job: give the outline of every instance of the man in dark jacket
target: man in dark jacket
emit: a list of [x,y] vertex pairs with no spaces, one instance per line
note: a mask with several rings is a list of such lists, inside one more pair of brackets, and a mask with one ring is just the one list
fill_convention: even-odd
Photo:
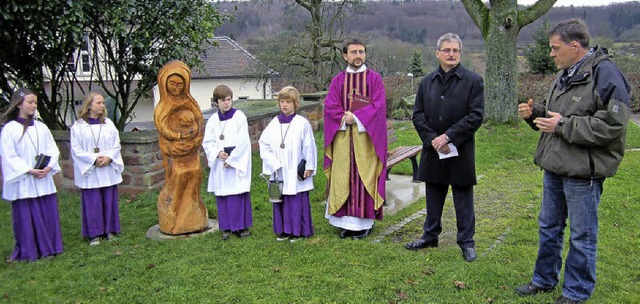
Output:
[[424,224],[424,233],[421,238],[404,245],[408,250],[416,250],[428,247],[437,247],[438,237],[442,230],[441,217],[446,196],[450,184],[452,189],[457,225],[457,243],[462,250],[463,259],[470,262],[476,259],[474,246],[475,220],[473,194],[473,186],[477,183],[475,169],[475,147],[474,134],[483,122],[484,108],[484,97],[483,80],[479,75],[463,67],[460,61],[462,43],[457,34],[448,33],[440,37],[437,43],[436,55],[440,63],[439,68],[422,79],[417,92],[413,117],[413,123],[423,143],[418,179],[426,182],[426,196],[427,214]]
[[541,133],[534,159],[535,164],[544,170],[543,187],[543,196],[539,217],[539,250],[531,282],[515,289],[521,297],[550,291],[559,283],[559,274],[562,264],[563,235],[568,217],[570,226],[569,250],[565,262],[565,271],[561,297],[555,303],[581,303],[590,297],[594,289],[596,278],[596,257],[598,226],[598,208],[605,178],[615,174],[624,155],[626,127],[629,117],[630,86],[618,68],[610,61],[606,49],[589,48],[589,33],[584,21],[577,19],[568,19],[551,28],[548,34],[551,50],[550,54],[560,71],[546,98],[540,103],[529,102],[518,105],[518,113],[533,129]]

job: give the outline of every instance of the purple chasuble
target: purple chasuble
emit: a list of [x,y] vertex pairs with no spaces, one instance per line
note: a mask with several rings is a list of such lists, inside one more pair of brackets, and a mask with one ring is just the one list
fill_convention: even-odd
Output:
[[[386,97],[382,80],[379,74],[367,68],[366,72],[354,73],[341,72],[333,78],[325,101],[324,122],[325,150],[331,145],[336,134],[339,130],[344,113],[349,110],[349,94],[360,94],[371,98],[371,104],[353,112],[364,126],[371,140],[377,156],[383,165],[383,169],[378,179],[378,192],[382,198],[386,198],[386,180],[387,140],[386,109]],[[374,211],[374,200],[367,192],[361,179],[356,165],[353,144],[352,140],[350,152],[351,162],[350,189],[350,195],[345,204],[333,215],[338,217],[345,216],[352,216],[362,218],[382,219],[382,207]],[[327,169],[332,164],[332,160],[325,155],[324,160],[324,168]]]

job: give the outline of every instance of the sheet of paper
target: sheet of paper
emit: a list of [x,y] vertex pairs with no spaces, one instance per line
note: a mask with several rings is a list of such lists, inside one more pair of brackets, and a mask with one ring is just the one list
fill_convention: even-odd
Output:
[[439,159],[444,159],[458,156],[459,155],[458,152],[457,147],[451,143],[448,144],[448,145],[450,152],[446,154],[439,152],[438,151]]

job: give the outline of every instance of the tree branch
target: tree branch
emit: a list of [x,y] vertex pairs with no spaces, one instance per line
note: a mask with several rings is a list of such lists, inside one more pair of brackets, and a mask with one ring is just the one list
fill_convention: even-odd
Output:
[[518,28],[520,29],[536,20],[549,11],[553,6],[557,0],[539,0],[532,5],[522,10],[518,10]]
[[489,10],[484,3],[480,0],[461,0],[466,10],[473,21],[480,30],[483,37],[487,37],[486,36],[488,32],[488,28],[489,22],[488,23]]

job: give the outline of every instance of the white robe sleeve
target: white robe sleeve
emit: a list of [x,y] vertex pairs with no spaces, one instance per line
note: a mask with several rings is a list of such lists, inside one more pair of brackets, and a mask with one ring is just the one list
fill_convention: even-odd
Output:
[[259,140],[260,156],[262,160],[262,174],[268,175],[272,175],[276,171],[282,167],[282,163],[277,157],[274,150],[280,147],[276,147],[277,140],[274,140],[276,136],[279,136],[279,132],[278,128],[280,124],[276,116],[270,123],[269,123],[262,133]]
[[312,170],[314,175],[316,174],[317,162],[317,148],[312,128],[308,121],[305,121],[304,129],[303,134],[303,142],[302,153],[303,157],[306,161],[305,170]]
[[236,146],[225,162],[232,167],[238,172],[239,176],[245,176],[249,173],[251,164],[251,141],[249,136],[247,119],[243,112],[237,110],[233,119],[236,126],[235,139]]
[[120,175],[124,170],[124,164],[123,159],[121,153],[121,144],[119,136],[119,132],[115,125],[109,118],[105,118],[105,136],[104,140],[106,141],[105,143],[109,148],[104,151],[100,151],[106,156],[109,157],[112,161],[110,165]]
[[208,167],[213,168],[215,164],[218,159],[219,152],[223,151],[223,147],[218,143],[218,138],[219,136],[217,128],[219,123],[219,120],[216,113],[208,119],[205,129],[205,132],[202,145],[206,155],[207,159]]
[[83,141],[82,130],[83,124],[87,124],[81,118],[75,122],[70,131],[71,152],[74,166],[76,167],[83,176],[90,175],[95,170],[94,163],[97,158],[97,154],[93,152],[86,151],[83,147]]
[[57,145],[53,137],[51,132],[45,124],[39,121],[35,121],[36,125],[42,138],[41,138],[44,148],[41,152],[51,157],[48,167],[50,167],[53,169],[47,174],[52,176],[61,171],[59,164],[59,159],[60,153]]
[[2,157],[2,165],[3,178],[5,183],[11,183],[26,177],[27,172],[32,169],[31,165],[22,159],[17,148],[20,137],[22,134],[22,125],[11,122],[6,124],[1,133],[1,142],[0,146]]

